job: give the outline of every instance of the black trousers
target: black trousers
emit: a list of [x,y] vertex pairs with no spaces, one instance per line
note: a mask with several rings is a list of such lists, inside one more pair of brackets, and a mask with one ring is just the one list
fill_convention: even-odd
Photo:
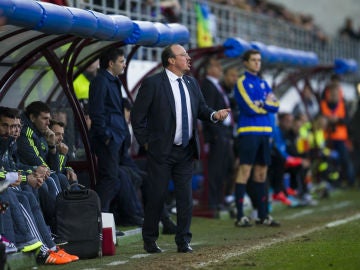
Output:
[[147,165],[148,179],[145,184],[144,190],[147,200],[145,205],[144,218],[144,222],[142,232],[144,242],[157,241],[159,234],[159,224],[160,218],[163,212],[164,203],[170,178],[174,181],[177,212],[177,232],[175,238],[176,245],[180,245],[190,242],[192,236],[190,229],[192,214],[192,185],[193,155],[194,148],[192,143],[186,147],[173,146],[171,153],[164,163],[160,163],[150,155],[148,155]]

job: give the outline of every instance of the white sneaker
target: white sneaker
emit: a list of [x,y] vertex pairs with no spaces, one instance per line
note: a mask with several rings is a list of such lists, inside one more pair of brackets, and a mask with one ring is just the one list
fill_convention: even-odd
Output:
[[249,218],[245,216],[242,216],[240,220],[236,220],[235,222],[235,226],[238,227],[250,227],[253,225],[250,222]]
[[3,236],[0,236],[1,237],[0,241],[5,245],[5,250],[6,254],[14,253],[18,250],[14,243],[13,243],[8,240]]

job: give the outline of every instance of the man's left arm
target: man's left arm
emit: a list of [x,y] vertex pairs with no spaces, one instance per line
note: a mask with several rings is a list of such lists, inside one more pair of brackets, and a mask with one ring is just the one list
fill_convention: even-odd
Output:
[[216,111],[208,106],[205,101],[204,97],[200,88],[198,84],[195,79],[191,78],[189,79],[193,88],[194,86],[194,91],[197,95],[198,101],[198,112],[197,117],[201,120],[206,121],[210,121],[215,123],[218,121],[223,121],[228,115],[231,109],[224,109]]
[[278,112],[279,108],[279,102],[275,95],[272,91],[272,90],[268,85],[266,82],[266,89],[267,93],[266,98],[264,102],[263,107],[267,112],[274,113]]

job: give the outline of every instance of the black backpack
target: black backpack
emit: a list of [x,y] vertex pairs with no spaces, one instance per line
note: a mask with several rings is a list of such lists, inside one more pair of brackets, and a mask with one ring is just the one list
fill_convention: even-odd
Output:
[[[93,258],[102,255],[102,225],[100,200],[96,192],[92,190],[88,189],[81,185],[76,184],[70,187],[70,188],[59,193],[56,199],[56,234],[61,238],[68,242],[66,245],[62,246],[68,253],[76,255],[80,258]],[[75,186],[77,190],[73,190]]]

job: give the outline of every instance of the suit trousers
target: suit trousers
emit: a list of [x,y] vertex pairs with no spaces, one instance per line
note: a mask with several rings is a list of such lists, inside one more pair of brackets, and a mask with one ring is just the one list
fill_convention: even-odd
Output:
[[192,214],[192,183],[194,144],[190,143],[187,147],[173,146],[171,152],[164,162],[161,163],[149,154],[147,166],[148,174],[148,181],[145,181],[144,191],[146,195],[147,201],[145,205],[144,222],[142,232],[144,242],[148,242],[157,241],[159,234],[159,224],[160,218],[163,212],[164,203],[170,179],[174,181],[177,213],[177,232],[175,238],[176,245],[182,245],[186,243],[190,243],[192,235],[190,229]]
[[121,187],[121,183],[119,180],[119,174],[118,170],[119,164],[119,152],[121,144],[116,144],[112,138],[107,146],[105,143],[104,143],[99,139],[93,144],[98,163],[97,169],[98,171],[97,175],[98,175],[97,181],[95,189],[100,199],[101,203],[101,212],[109,212],[110,208],[110,204],[112,200],[116,197],[119,192]]
[[208,200],[209,208],[215,210],[223,203],[224,193],[224,186],[227,180],[227,174],[229,159],[229,155],[230,145],[229,138],[220,133],[212,140],[211,140],[209,144],[210,148],[208,156],[208,172],[209,194],[209,198]]

